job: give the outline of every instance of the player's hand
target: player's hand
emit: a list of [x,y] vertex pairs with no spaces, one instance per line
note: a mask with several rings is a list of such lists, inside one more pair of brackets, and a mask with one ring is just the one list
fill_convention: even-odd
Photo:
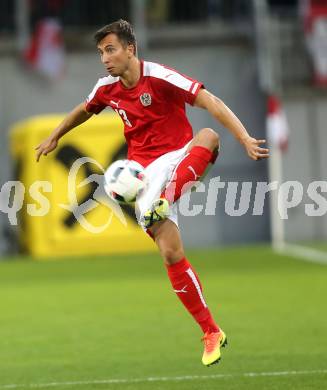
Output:
[[266,144],[266,140],[258,140],[252,137],[248,137],[243,140],[242,141],[243,146],[244,146],[249,157],[254,160],[259,160],[264,159],[269,157],[269,150],[268,148],[264,148],[259,145]]
[[50,137],[45,140],[41,143],[35,148],[36,152],[36,161],[38,162],[41,156],[42,155],[47,156],[47,154],[54,150],[57,146],[58,144],[58,140],[50,136]]

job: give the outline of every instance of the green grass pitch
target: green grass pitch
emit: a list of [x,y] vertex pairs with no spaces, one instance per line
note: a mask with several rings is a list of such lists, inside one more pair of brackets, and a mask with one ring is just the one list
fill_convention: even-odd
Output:
[[327,385],[327,267],[303,262],[273,254],[267,246],[212,250],[188,251],[188,257],[198,272],[204,288],[204,295],[214,315],[227,334],[229,343],[219,364],[208,368],[201,366],[202,347],[200,330],[173,293],[158,255],[139,255],[70,259],[51,262],[37,262],[19,259],[0,263],[0,389],[84,389],[201,390],[221,389],[236,390],[324,389]]

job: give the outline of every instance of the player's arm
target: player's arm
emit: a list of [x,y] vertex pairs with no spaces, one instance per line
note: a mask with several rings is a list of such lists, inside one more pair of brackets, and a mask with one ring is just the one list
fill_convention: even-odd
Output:
[[39,161],[41,155],[45,155],[45,156],[56,148],[59,140],[61,137],[74,128],[89,119],[93,114],[86,111],[85,102],[83,102],[75,107],[65,118],[59,125],[57,128],[55,128],[48,138],[47,138],[42,142],[35,148],[36,152],[36,161]]
[[241,122],[233,112],[225,105],[223,101],[218,98],[205,89],[202,88],[198,93],[194,102],[194,106],[196,106],[205,109],[219,122],[232,133],[235,137],[245,148],[249,157],[255,160],[269,157],[269,149],[263,148],[260,145],[265,143],[265,140],[258,140],[250,136]]

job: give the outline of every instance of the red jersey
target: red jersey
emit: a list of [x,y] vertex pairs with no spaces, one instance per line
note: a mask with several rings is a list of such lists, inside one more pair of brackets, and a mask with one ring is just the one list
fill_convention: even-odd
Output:
[[141,73],[140,78],[136,86],[128,89],[123,85],[118,77],[109,76],[99,79],[86,101],[86,111],[97,114],[109,106],[119,114],[124,123],[124,133],[128,148],[128,159],[135,160],[145,167],[153,161],[165,153],[179,149],[192,139],[193,135],[192,128],[186,116],[185,109],[185,102],[193,105],[195,98],[203,84],[162,65],[141,60]]

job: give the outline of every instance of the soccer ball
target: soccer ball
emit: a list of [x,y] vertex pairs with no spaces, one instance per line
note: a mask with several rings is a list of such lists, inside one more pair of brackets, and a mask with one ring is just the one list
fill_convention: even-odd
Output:
[[111,198],[120,203],[134,203],[137,197],[146,187],[146,178],[143,166],[133,160],[118,160],[111,164],[104,175],[105,182],[104,187],[106,192]]

